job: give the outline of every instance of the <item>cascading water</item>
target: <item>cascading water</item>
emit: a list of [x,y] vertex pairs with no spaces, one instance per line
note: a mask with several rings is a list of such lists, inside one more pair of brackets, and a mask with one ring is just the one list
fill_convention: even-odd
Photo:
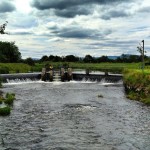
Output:
[[[150,112],[149,108],[136,101],[131,101],[125,98],[124,89],[122,82],[114,83],[109,83],[104,80],[100,82],[87,80],[80,81],[60,82],[27,81],[14,83],[12,82],[3,84],[3,93],[12,92],[16,94],[16,99],[10,115],[9,117],[0,117],[0,126],[1,140],[0,150],[10,149],[23,150],[96,150],[125,150],[129,149],[138,150],[149,150],[150,148],[149,142],[150,136]],[[100,97],[97,95],[103,95]]]

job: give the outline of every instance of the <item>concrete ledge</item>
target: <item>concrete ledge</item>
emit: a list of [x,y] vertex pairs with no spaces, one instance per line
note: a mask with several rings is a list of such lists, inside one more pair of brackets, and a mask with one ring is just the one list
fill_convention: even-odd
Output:
[[101,74],[91,74],[87,75],[85,74],[73,73],[73,79],[76,80],[84,80],[82,79],[88,80],[89,79],[95,81],[95,80],[100,81],[104,79],[107,81],[113,82],[117,82],[121,80],[122,80],[123,76],[120,74],[121,75],[116,74],[118,75],[113,74],[109,75]]
[[41,74],[39,73],[20,73],[16,74],[0,74],[0,79],[1,77],[3,82],[7,82],[7,79],[11,80],[16,79],[32,79],[32,80],[36,79],[40,79],[41,78]]
[[[121,80],[123,79],[121,78],[123,78],[121,74],[120,75],[116,74],[117,75],[113,74],[108,75],[102,74],[90,74],[86,75],[88,74],[72,73],[73,77],[73,80],[77,80],[80,81],[84,79],[87,80],[89,79],[93,81],[97,80],[98,81],[102,81],[100,80],[105,79],[107,81],[113,82],[117,82]],[[16,79],[30,79],[34,80],[35,79],[40,80],[41,78],[41,73],[19,73],[17,74],[0,74],[1,79],[2,77],[3,82],[7,82],[7,79],[11,80]]]

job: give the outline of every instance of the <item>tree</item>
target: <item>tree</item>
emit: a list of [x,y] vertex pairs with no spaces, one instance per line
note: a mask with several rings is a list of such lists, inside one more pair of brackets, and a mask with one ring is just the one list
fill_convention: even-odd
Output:
[[4,24],[0,25],[0,34],[8,34],[5,32],[5,28],[8,22],[6,21]]
[[54,61],[55,57],[56,56],[50,55],[49,57],[49,61]]
[[110,62],[110,59],[106,56],[102,56],[98,58],[97,61],[100,62]]
[[30,57],[25,59],[25,63],[31,66],[34,66],[35,64],[34,60]]
[[70,62],[75,62],[79,61],[79,58],[74,56],[75,55],[68,55],[65,57],[65,61]]
[[45,56],[41,56],[43,57],[40,59],[42,62],[50,60],[49,59],[49,58],[47,55],[43,55]]
[[10,63],[19,62],[21,59],[21,53],[20,53],[18,48],[15,44],[15,42],[4,42],[0,41],[0,62]]
[[93,62],[93,57],[90,55],[86,55],[84,59],[82,60],[87,63]]

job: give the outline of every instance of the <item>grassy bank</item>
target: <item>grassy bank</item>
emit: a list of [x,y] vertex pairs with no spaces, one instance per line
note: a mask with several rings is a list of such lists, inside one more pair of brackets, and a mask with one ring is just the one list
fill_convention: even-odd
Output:
[[28,64],[18,63],[0,63],[0,73],[3,73],[1,74],[6,73],[25,73],[31,71],[31,66],[27,65]]
[[136,69],[132,70],[134,69],[126,69],[124,72],[124,82],[125,88],[127,95],[128,98],[131,99],[140,101],[148,105],[150,105],[150,69],[148,70],[144,70],[144,71]]
[[0,63],[0,73],[26,73],[30,71],[33,72],[41,72],[42,68],[47,64],[52,64],[54,69],[58,69],[62,66],[70,67],[74,69],[87,69],[101,71],[106,71],[116,73],[120,73],[125,69],[138,69],[140,67],[140,63],[88,63],[70,62],[45,62],[41,63],[35,63],[35,66],[32,66],[32,67],[26,64],[20,63]]
[[54,68],[58,69],[61,67],[59,66],[65,65],[63,66],[68,66],[74,69],[87,69],[94,70],[103,71],[107,71],[117,73],[121,73],[125,68],[132,69],[138,69],[140,67],[140,63],[83,63],[75,62],[77,63],[73,62],[46,62],[42,63],[36,63],[32,68],[33,71],[41,71],[42,67],[44,67],[46,63],[53,65]]

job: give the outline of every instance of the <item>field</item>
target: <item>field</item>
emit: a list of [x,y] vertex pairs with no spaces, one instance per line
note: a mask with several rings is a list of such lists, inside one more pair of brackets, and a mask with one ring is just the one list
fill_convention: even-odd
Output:
[[71,67],[73,69],[86,69],[93,70],[104,71],[108,71],[116,73],[120,73],[125,69],[139,69],[140,67],[140,63],[80,63],[76,62],[78,63],[66,62],[47,62],[43,63],[36,63],[32,68],[33,71],[41,71],[42,67],[46,66],[45,65],[45,64],[49,64],[53,65],[54,69],[58,69],[62,66]]
[[27,65],[28,64],[18,63],[0,63],[0,73],[26,73],[30,71],[31,71],[31,66]]
[[34,66],[30,66],[26,64],[20,63],[0,63],[0,73],[19,73],[36,72],[41,72],[42,68],[47,64],[51,64],[52,65],[54,69],[58,69],[63,66],[67,68],[70,67],[73,69],[85,69],[101,71],[107,71],[115,73],[123,73],[121,72],[125,69],[140,69],[141,64],[139,63],[90,63],[68,62],[45,62],[41,63],[35,63],[35,65]]

